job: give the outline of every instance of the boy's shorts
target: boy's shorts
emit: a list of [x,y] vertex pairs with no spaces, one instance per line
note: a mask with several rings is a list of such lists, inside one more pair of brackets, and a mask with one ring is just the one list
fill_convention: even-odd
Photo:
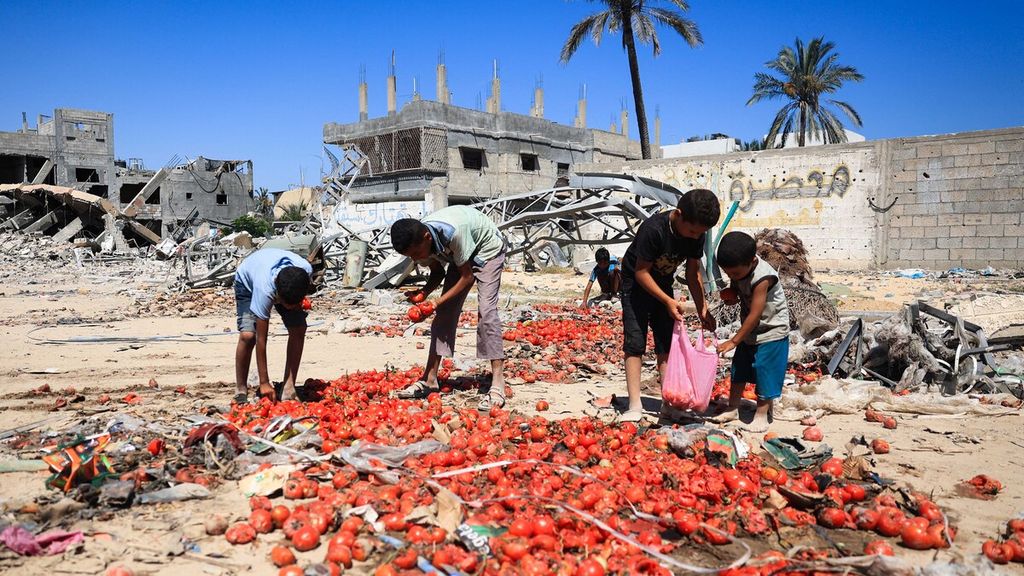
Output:
[[[251,311],[251,292],[236,282],[235,287],[236,312],[237,328],[239,332],[255,332],[255,316]],[[303,310],[289,310],[276,303],[274,306],[286,327],[306,327],[307,312]]]
[[670,349],[674,322],[665,307],[639,286],[635,291],[623,291],[621,295],[621,302],[623,313],[623,350],[626,355],[635,356],[642,356],[646,350],[648,325],[653,333],[654,346],[656,354],[667,354]]
[[755,344],[740,343],[736,348],[733,358],[731,377],[733,382],[754,383],[757,396],[759,400],[772,400],[781,396],[788,363],[789,338],[782,339]]

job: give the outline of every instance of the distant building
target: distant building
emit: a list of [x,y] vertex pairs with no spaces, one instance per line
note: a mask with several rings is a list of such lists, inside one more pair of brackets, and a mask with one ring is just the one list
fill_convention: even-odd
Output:
[[622,134],[586,128],[586,100],[581,97],[576,126],[561,125],[543,118],[543,93],[540,87],[535,88],[534,105],[529,115],[501,111],[499,78],[494,77],[486,112],[451,105],[442,63],[438,68],[438,101],[421,100],[418,95],[397,111],[394,75],[388,78],[388,115],[370,120],[367,113],[366,84],[360,84],[360,121],[348,124],[326,123],[323,130],[323,141],[327,144],[357,147],[370,160],[353,187],[352,202],[362,203],[427,200],[434,207],[454,203],[465,203],[552,187],[562,178],[566,178],[575,163],[618,161],[641,158],[639,143]]
[[140,159],[115,160],[114,149],[113,117],[111,113],[59,108],[51,116],[39,115],[35,129],[30,127],[23,113],[21,129],[14,132],[0,132],[0,184],[36,183],[70,187],[104,198],[123,209],[145,190],[145,196],[137,210],[131,211],[136,219],[162,235],[192,214],[198,219],[225,224],[253,209],[252,161],[246,160],[210,160],[202,157],[161,170],[147,170]]
[[741,150],[741,144],[739,140],[722,134],[717,134],[708,139],[693,139],[677,144],[661,146],[662,158],[673,158],[721,154]]
[[[823,145],[823,134],[819,133],[817,134],[808,134],[805,141],[805,146],[816,146]],[[864,136],[858,133],[844,129],[845,134],[847,139],[847,143],[851,143],[862,142],[866,140]],[[784,148],[793,148],[798,147],[798,134],[794,132],[786,133],[786,143]],[[775,140],[774,147],[777,147],[779,142],[781,142],[782,136],[778,135]]]

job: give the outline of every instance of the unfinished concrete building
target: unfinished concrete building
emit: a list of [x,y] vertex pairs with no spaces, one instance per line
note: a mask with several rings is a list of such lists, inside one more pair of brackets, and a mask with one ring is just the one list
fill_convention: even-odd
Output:
[[[164,236],[182,224],[204,220],[223,225],[251,210],[253,205],[252,161],[246,160],[212,160],[201,157],[182,163],[176,157],[160,170],[147,170],[140,159],[116,160],[114,153],[113,114],[64,108],[55,110],[52,116],[38,115],[36,128],[31,128],[24,113],[20,129],[14,132],[0,132],[0,184],[51,185],[71,189],[104,200],[123,217],[139,222],[157,236]],[[47,206],[32,206],[32,197],[8,192],[0,203],[0,226],[21,230],[26,225],[36,224],[35,231],[66,229],[76,216],[74,210],[47,210]],[[102,220],[82,222],[82,234],[103,229]],[[48,198],[64,198],[69,196],[52,195]]]
[[360,121],[348,124],[328,123],[324,125],[323,138],[326,144],[357,147],[369,160],[353,187],[351,201],[361,203],[426,200],[432,208],[453,204],[475,202],[554,186],[560,178],[567,178],[572,166],[577,163],[619,161],[641,158],[639,144],[624,134],[586,128],[586,99],[581,97],[575,126],[560,125],[543,117],[543,90],[539,85],[535,90],[533,107],[529,115],[502,111],[500,79],[495,71],[485,112],[450,104],[445,65],[439,63],[437,73],[437,101],[421,100],[418,94],[400,110],[396,110],[395,75],[388,76],[387,116],[368,119],[366,83],[359,85]]

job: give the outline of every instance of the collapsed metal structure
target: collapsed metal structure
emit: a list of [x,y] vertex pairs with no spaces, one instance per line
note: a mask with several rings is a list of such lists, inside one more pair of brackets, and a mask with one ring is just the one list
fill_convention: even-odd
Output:
[[[660,210],[676,205],[681,192],[671,186],[651,179],[617,174],[583,173],[570,175],[568,185],[501,197],[470,205],[490,216],[509,241],[508,257],[521,257],[534,266],[568,265],[563,248],[575,245],[598,245],[630,242],[641,222]],[[331,283],[341,278],[351,243],[357,241],[366,245],[362,287],[375,288],[388,282],[399,283],[414,269],[414,263],[392,251],[389,225],[356,230],[339,223],[332,217],[335,207],[349,200],[352,183],[361,173],[371,168],[366,157],[355,147],[345,147],[341,159],[326,148],[332,171],[325,179],[318,203],[302,222],[294,226],[293,233],[320,235],[326,282]]]

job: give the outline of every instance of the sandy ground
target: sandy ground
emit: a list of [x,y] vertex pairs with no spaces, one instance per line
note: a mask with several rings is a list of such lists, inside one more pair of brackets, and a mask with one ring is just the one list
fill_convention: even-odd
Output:
[[[68,271],[58,271],[18,284],[6,280],[0,293],[0,403],[2,430],[52,417],[44,428],[63,429],[98,411],[101,418],[119,410],[150,416],[188,414],[208,405],[227,405],[233,382],[234,318],[232,311],[192,318],[133,316],[126,290],[133,281],[85,279]],[[961,529],[953,550],[924,553],[897,550],[918,562],[978,554],[982,540],[994,536],[1001,522],[1024,512],[1024,420],[1019,413],[1004,417],[902,417],[897,430],[885,430],[856,416],[825,416],[819,420],[827,442],[839,453],[851,436],[885,437],[893,446],[892,453],[874,458],[879,474],[933,496]],[[140,573],[163,574],[200,573],[275,573],[262,558],[272,544],[261,543],[254,554],[243,547],[232,550],[223,539],[204,536],[201,524],[209,510],[231,511],[239,517],[249,511],[238,491],[229,485],[209,501],[133,508],[126,514],[80,522],[75,527],[87,531],[86,553],[69,562],[59,557],[32,559],[11,573],[100,573],[109,560],[128,560]],[[392,365],[402,367],[425,361],[425,351],[415,347],[427,337],[397,338],[335,334],[326,329],[336,317],[314,309],[309,320],[325,324],[309,329],[300,377],[331,378],[348,371]],[[893,278],[870,274],[821,273],[816,278],[830,294],[835,294],[844,311],[888,311],[923,295],[944,296],[979,287],[972,284]],[[534,384],[517,386],[510,407],[532,415],[536,399],[545,398],[552,403],[548,418],[597,412],[588,399],[625,393],[620,372],[605,377],[567,385]],[[511,306],[521,302],[580,298],[587,276],[568,273],[507,273],[504,280]],[[45,473],[9,473],[0,475],[0,505],[9,512],[48,492],[43,485]],[[984,501],[957,496],[954,485],[981,472],[1001,480],[1006,488],[995,500]],[[55,396],[32,397],[25,393],[46,383],[56,392],[72,386],[86,398],[59,411],[50,411]],[[143,405],[102,407],[94,402],[101,393],[122,394],[130,390],[144,396]],[[171,562],[163,553],[166,542],[183,535],[194,539],[197,548]],[[162,337],[146,342],[46,343],[39,339],[66,339],[82,337]],[[275,334],[268,347],[273,378],[284,362],[284,337]],[[471,360],[474,334],[469,330],[460,335],[459,357]],[[801,425],[779,421],[773,427],[780,435],[799,434]],[[656,411],[660,400],[649,398],[645,404]],[[159,383],[157,390],[145,386],[151,378]],[[223,558],[209,559],[212,552],[223,553]],[[185,396],[173,391],[185,385]],[[1019,564],[1008,569],[1024,573]]]

